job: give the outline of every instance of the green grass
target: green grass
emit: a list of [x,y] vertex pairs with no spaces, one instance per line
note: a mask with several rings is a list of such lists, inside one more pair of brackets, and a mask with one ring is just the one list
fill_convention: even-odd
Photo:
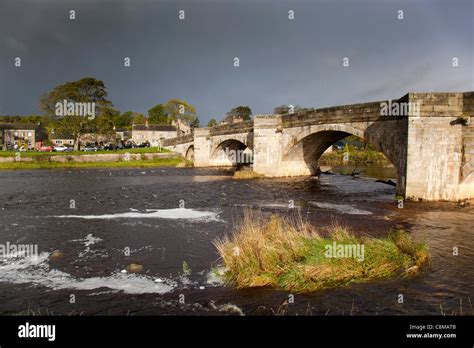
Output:
[[119,161],[111,162],[68,162],[64,163],[56,162],[42,161],[22,162],[0,163],[0,169],[41,169],[64,168],[119,168],[142,167],[146,167],[175,166],[182,162],[183,160],[179,158],[162,158],[164,159],[142,160]]
[[[127,149],[107,151],[87,152],[82,151],[62,152],[46,152],[30,151],[20,152],[21,157],[33,157],[49,155],[48,156],[80,155],[103,154],[121,154],[128,153],[132,154],[139,153],[165,153],[170,152],[169,150],[162,148],[161,151],[156,147],[152,147],[150,148],[141,148]],[[15,154],[19,151],[12,151],[0,151],[0,157],[15,157]]]
[[354,165],[364,163],[389,164],[392,164],[386,157],[383,153],[370,149],[350,149],[349,152],[348,161],[344,163],[344,150],[335,150],[331,152],[323,154],[318,162],[322,165]]
[[[258,215],[247,212],[237,231],[230,237],[225,237],[214,242],[220,255],[226,270],[223,278],[238,288],[257,287],[269,287],[291,291],[297,293],[303,293],[352,284],[390,278],[398,276],[409,277],[417,275],[431,261],[426,244],[413,242],[408,233],[401,230],[392,232],[386,238],[358,237],[339,227],[334,227],[327,236],[323,237],[315,228],[301,220],[290,221],[274,215],[269,221]],[[359,260],[355,257],[326,257],[327,245],[333,245],[333,241],[340,245],[358,245],[364,247],[363,260]]]

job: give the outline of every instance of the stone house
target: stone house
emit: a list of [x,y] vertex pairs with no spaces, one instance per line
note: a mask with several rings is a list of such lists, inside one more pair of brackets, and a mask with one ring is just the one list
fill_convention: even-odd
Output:
[[173,138],[177,136],[177,127],[170,125],[160,125],[150,124],[146,123],[145,125],[132,125],[132,140],[137,144],[143,143],[148,141],[152,147],[161,146],[161,140],[164,139]]
[[118,128],[114,128],[116,136],[116,140],[119,141],[126,141],[131,138],[131,131],[126,129]]
[[36,124],[7,123],[6,123],[0,124],[0,142],[2,150],[14,150],[22,148],[20,147],[25,147],[29,150],[39,149],[47,138],[47,133],[40,123]]
[[59,134],[54,133],[50,135],[50,141],[55,145],[74,146],[75,140],[71,135],[63,133],[57,133]]
[[177,136],[181,136],[192,133],[192,128],[187,124],[182,121],[183,120],[177,119],[175,122],[173,119],[172,123],[172,127],[173,126],[176,128],[177,132]]

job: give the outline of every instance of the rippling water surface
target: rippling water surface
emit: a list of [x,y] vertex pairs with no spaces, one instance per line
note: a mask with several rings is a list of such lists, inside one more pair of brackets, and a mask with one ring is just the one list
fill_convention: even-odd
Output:
[[[39,257],[11,257],[0,260],[0,314],[15,314],[30,311],[43,314],[116,314],[131,315],[273,314],[277,313],[318,315],[365,314],[474,314],[471,302],[474,298],[474,211],[472,207],[462,207],[449,203],[406,203],[404,209],[398,209],[394,197],[394,187],[366,178],[355,178],[345,175],[323,175],[320,180],[312,178],[233,180],[225,170],[159,168],[155,169],[117,169],[6,171],[0,172],[0,243],[38,244]],[[390,228],[402,227],[412,232],[416,239],[427,241],[433,256],[432,267],[416,279],[396,279],[329,290],[303,295],[296,295],[294,304],[281,306],[289,293],[267,289],[235,290],[220,283],[209,270],[220,263],[212,241],[233,231],[236,222],[248,207],[265,213],[300,214],[322,228],[338,222],[357,232],[378,236],[386,234]],[[129,274],[124,270],[133,261],[145,266],[141,274]],[[64,253],[64,257],[56,260],[48,258],[55,249]],[[191,273],[183,272],[183,261],[189,265]],[[397,303],[398,294],[404,294],[405,303]],[[70,295],[75,294],[76,303],[69,303]],[[453,247],[458,247],[459,255],[453,255]],[[295,209],[287,208],[293,202]]]

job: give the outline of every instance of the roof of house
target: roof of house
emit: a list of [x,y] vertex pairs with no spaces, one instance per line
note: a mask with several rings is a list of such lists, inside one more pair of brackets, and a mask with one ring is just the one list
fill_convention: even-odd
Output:
[[57,132],[54,133],[50,134],[50,139],[70,139],[74,140],[74,137],[70,134]]
[[143,131],[167,131],[171,132],[172,131],[176,131],[176,127],[175,126],[163,125],[150,124],[148,125],[134,125],[132,129],[132,130]]

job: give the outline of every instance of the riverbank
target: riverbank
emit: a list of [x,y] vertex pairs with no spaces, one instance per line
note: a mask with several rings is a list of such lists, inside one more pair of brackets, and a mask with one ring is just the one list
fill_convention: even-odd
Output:
[[164,157],[152,157],[147,160],[148,156],[145,156],[145,159],[139,158],[131,158],[127,160],[121,159],[115,159],[113,160],[101,157],[99,161],[92,158],[88,158],[83,161],[79,161],[69,160],[69,158],[59,161],[52,160],[52,158],[44,160],[24,161],[4,162],[0,162],[0,169],[8,170],[27,169],[42,169],[65,168],[125,168],[142,167],[181,166],[185,166],[186,162],[180,157],[169,154]]
[[158,153],[171,153],[167,149],[155,147],[148,148],[136,148],[113,150],[102,150],[94,152],[75,151],[69,152],[50,152],[28,151],[21,152],[12,150],[0,151],[0,162],[5,158],[15,159],[19,153],[21,158],[37,157],[52,156],[65,156],[78,155],[105,154],[124,154],[128,153],[133,154]]
[[155,148],[139,148],[110,151],[84,152],[77,151],[71,152],[26,152],[0,151],[0,169],[41,169],[64,168],[109,168],[116,167],[120,168],[135,167],[188,166],[189,162],[182,159],[180,155],[173,153],[168,150]]
[[232,237],[225,237],[216,241],[215,245],[223,261],[225,269],[224,278],[238,288],[261,287],[268,287],[300,293],[305,293],[357,283],[403,276],[415,276],[431,261],[426,244],[413,242],[409,235],[401,230],[390,232],[387,237],[378,238],[356,236],[343,227],[335,226],[325,235],[309,224],[300,219],[293,221],[274,215],[267,221],[257,214],[247,213],[237,231]]

